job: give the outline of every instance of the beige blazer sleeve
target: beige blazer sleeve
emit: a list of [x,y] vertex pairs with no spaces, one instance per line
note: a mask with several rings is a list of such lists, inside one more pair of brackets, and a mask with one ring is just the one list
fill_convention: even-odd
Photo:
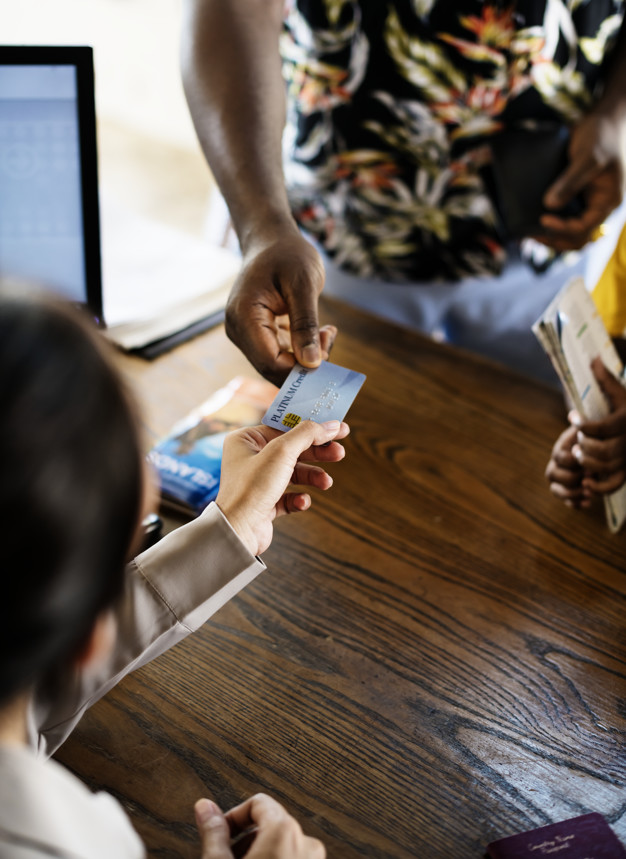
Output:
[[127,674],[164,652],[203,624],[223,605],[265,569],[263,562],[251,555],[216,505],[212,503],[201,516],[171,533],[128,565],[124,595],[116,610],[118,633],[116,645],[110,657],[96,669],[81,673],[77,671],[61,679],[62,688],[52,697],[41,692],[35,695],[29,718],[30,743],[42,754],[51,755],[68,736],[86,709],[106,693]]

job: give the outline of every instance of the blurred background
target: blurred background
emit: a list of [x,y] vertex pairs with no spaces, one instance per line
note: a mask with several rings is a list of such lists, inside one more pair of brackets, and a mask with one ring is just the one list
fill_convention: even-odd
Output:
[[0,3],[0,30],[4,44],[87,44],[94,48],[100,179],[102,192],[136,212],[193,234],[208,236],[219,243],[222,236],[212,234],[208,221],[209,203],[215,202],[213,181],[198,146],[182,89],[179,67],[181,0],[20,0],[16,3]]

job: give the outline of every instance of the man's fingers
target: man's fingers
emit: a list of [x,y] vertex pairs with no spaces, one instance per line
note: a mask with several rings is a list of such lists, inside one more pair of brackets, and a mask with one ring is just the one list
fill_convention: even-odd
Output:
[[[610,165],[595,172],[584,187],[585,209],[578,217],[562,217],[557,211],[544,213],[540,219],[541,227],[548,232],[533,237],[538,241],[560,251],[581,247],[594,238],[594,232],[608,217],[613,210],[621,203],[622,198],[621,177],[615,166]],[[549,198],[547,193],[544,202]],[[554,208],[560,208],[562,204]]]
[[244,312],[239,311],[236,320],[226,312],[226,333],[236,346],[238,346],[254,367],[265,378],[277,385],[281,385],[288,375],[296,361],[290,349],[288,338],[281,336],[272,309],[263,305],[255,305]]
[[323,360],[328,360],[337,334],[337,328],[333,325],[324,325],[320,330],[320,346]]
[[242,274],[229,295],[225,311],[225,328],[227,336],[246,356],[257,370],[266,378],[280,386],[296,361],[291,351],[289,337],[282,336],[280,330],[280,318],[287,313],[287,307],[280,293],[272,288],[268,290],[264,284],[259,284],[256,280],[246,283],[244,288]]
[[534,235],[530,237],[540,244],[544,245],[557,253],[564,253],[569,251],[581,249],[591,240],[591,236],[587,236],[581,237],[577,236],[573,237],[566,237],[563,235],[557,239],[552,233],[548,234]]
[[604,206],[602,209],[589,208],[580,216],[573,218],[561,218],[555,215],[545,214],[541,216],[540,223],[546,232],[533,236],[536,240],[553,247],[569,244],[580,247],[592,240],[594,236],[594,232],[606,219],[612,210]]
[[551,460],[546,469],[546,476],[549,481],[549,488],[551,493],[565,503],[568,507],[581,507],[588,506],[590,493],[582,486],[583,471],[579,468],[575,471],[568,469],[561,469]]
[[626,415],[623,409],[619,411],[610,413],[608,416],[600,421],[586,421],[581,423],[577,442],[587,451],[587,445],[591,440],[602,441],[613,440],[620,437],[623,438],[626,433]]
[[583,470],[572,452],[572,448],[575,442],[577,430],[575,426],[570,426],[562,432],[555,444],[549,461],[545,470],[545,476],[549,482],[550,492],[570,507],[576,507],[587,506],[587,492],[582,488]]
[[550,483],[557,483],[568,488],[574,488],[580,486],[583,475],[582,469],[579,467],[575,470],[557,467],[552,460],[546,469],[545,475]]
[[548,476],[548,471],[555,464],[563,468],[574,469],[578,467],[576,461],[571,454],[571,450],[576,441],[577,431],[576,426],[568,426],[560,435],[553,447],[550,461],[546,469],[546,476]]
[[618,460],[608,454],[608,452],[600,451],[600,456],[594,456],[583,451],[579,445],[575,445],[573,452],[577,459],[581,468],[588,474],[599,472],[612,472],[620,464]]
[[560,500],[571,506],[581,506],[589,500],[587,495],[583,491],[582,487],[571,489],[560,484],[556,483],[552,483],[549,488],[551,493]]
[[559,468],[565,470],[579,470],[580,467],[575,457],[572,452],[571,448],[566,449],[561,447],[553,449],[551,459],[546,470],[546,476],[549,476],[547,471],[551,468]]
[[543,200],[544,206],[549,209],[560,209],[568,203],[592,181],[601,169],[593,160],[586,160],[581,163],[572,163],[565,170],[546,191]]
[[270,309],[263,307],[255,307],[253,312],[243,313],[238,310],[236,315],[230,314],[227,306],[225,322],[227,336],[248,358],[257,371],[267,379],[280,386],[295,364],[295,358],[288,346],[288,341],[280,334],[273,314]]
[[544,238],[554,238],[581,237],[588,238],[592,231],[604,221],[606,217],[603,211],[587,209],[577,217],[564,218],[550,214],[546,214],[542,215],[540,220],[542,227],[550,231],[550,237],[544,236]]
[[542,215],[540,219],[541,225],[547,232],[532,236],[535,240],[552,248],[557,251],[563,251],[580,248],[593,240],[595,229],[603,223],[607,216],[603,213],[587,209],[583,216],[576,218],[564,219],[551,215]]
[[581,467],[588,473],[597,471],[610,472],[620,469],[626,460],[626,445],[623,437],[602,441],[586,438],[581,433],[581,442],[573,447],[572,452]]
[[216,804],[209,800],[204,798],[197,801],[194,808],[196,823],[201,838],[202,848],[201,859],[233,859],[233,854],[230,849],[230,829],[226,818]]
[[[608,441],[614,442],[618,448],[617,453],[626,456],[626,388],[606,367],[598,356],[593,361],[591,365],[594,375],[607,398],[612,410],[610,414],[598,421],[585,421],[578,415],[571,414],[570,419],[578,431],[576,439],[585,454],[602,457],[601,450],[603,446],[598,448],[598,443]],[[616,451],[609,451],[606,456],[616,455]]]
[[593,360],[591,367],[595,377],[609,401],[612,411],[626,406],[626,389],[622,384],[606,367],[600,358],[598,357]]
[[591,477],[586,477],[583,482],[583,486],[586,490],[591,491],[597,494],[605,494],[613,492],[620,488],[624,483],[626,479],[626,471],[621,469],[609,474],[599,475]]
[[304,367],[310,368],[317,367],[322,359],[322,352],[318,316],[318,300],[317,293],[309,284],[304,284],[301,290],[294,289],[290,291],[288,308],[292,346],[296,361]]

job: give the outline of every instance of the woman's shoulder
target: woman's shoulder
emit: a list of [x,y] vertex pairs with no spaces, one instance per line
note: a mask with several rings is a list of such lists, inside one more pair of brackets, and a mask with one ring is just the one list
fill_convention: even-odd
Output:
[[135,859],[145,856],[143,845],[125,813],[117,801],[105,792],[93,793],[78,779],[58,763],[39,757],[26,747],[0,746],[0,859],[33,859],[44,856],[83,857],[87,859],[102,859],[113,856],[123,859]]

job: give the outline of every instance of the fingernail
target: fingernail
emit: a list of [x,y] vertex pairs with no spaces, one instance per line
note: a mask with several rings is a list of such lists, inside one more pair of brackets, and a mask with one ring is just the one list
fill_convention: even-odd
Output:
[[551,190],[544,195],[543,201],[545,208],[550,209],[555,209],[560,208],[561,204],[561,192],[558,190]]
[[572,425],[576,426],[580,426],[582,422],[580,414],[575,410],[571,410],[568,415],[568,419]]
[[581,448],[577,445],[576,445],[572,447],[572,453],[575,458],[580,462],[582,460],[583,456],[583,452]]
[[336,420],[333,420],[322,423],[322,426],[329,432],[337,432],[341,426],[340,421]]
[[576,434],[576,438],[579,445],[580,444],[584,443],[585,439],[585,438],[584,434],[580,431],[579,430]]
[[195,812],[200,822],[207,823],[212,819],[217,817],[221,817],[221,813],[217,805],[213,802],[207,799],[199,799],[195,805]]
[[320,356],[319,353],[319,349],[318,345],[314,344],[308,344],[303,348],[302,353],[302,359],[305,365],[314,364],[318,362]]

